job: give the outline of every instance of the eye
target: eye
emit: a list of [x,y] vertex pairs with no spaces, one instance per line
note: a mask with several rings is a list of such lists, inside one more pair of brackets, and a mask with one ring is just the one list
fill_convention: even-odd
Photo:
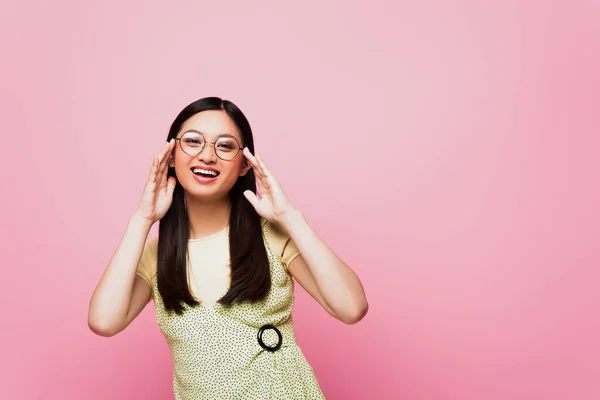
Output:
[[191,138],[187,138],[183,141],[186,143],[193,144],[200,144],[203,142],[200,140]]
[[238,148],[237,143],[236,141],[231,139],[232,138],[222,138],[218,140],[216,145],[218,149],[222,151],[231,152],[237,149]]

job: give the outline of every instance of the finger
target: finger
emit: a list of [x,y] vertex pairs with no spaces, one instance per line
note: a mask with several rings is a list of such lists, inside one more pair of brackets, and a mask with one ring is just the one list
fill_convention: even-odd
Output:
[[173,176],[172,176],[168,178],[168,181],[166,190],[166,194],[169,198],[170,197],[173,195],[174,189],[176,185],[176,178]]
[[171,157],[173,157],[175,152],[175,148],[177,144],[177,142],[174,137],[171,142],[172,142],[169,153]]
[[161,164],[160,162],[159,167],[158,173],[160,176],[162,180],[165,175],[165,172],[168,171],[169,160],[172,156],[174,144],[174,140],[172,139],[168,143],[166,148],[162,150],[165,152],[162,156]]
[[172,155],[175,144],[175,140],[171,139],[166,145],[161,152],[162,159],[158,167],[157,176],[156,178],[159,190],[164,190],[167,184],[169,162]]
[[264,162],[260,154],[256,154],[256,159],[261,169],[265,174],[266,176],[270,175],[270,171]]
[[264,183],[265,187],[271,189],[275,187],[279,187],[280,189],[280,185],[279,183],[270,170],[266,165],[264,161],[260,155],[257,155],[258,161],[261,164],[261,168],[265,176],[264,179]]
[[257,163],[256,163],[254,158],[250,151],[246,146],[243,150],[243,153],[251,167],[254,168],[256,167]]
[[271,186],[268,181],[266,176],[259,174],[258,175],[256,179],[256,182],[260,189],[262,194],[263,193],[268,192]]
[[268,190],[269,185],[267,181],[265,176],[260,169],[260,165],[256,168],[253,167],[253,171],[255,172],[256,184],[260,191],[263,193],[267,192]]
[[271,187],[271,184],[269,183],[265,174],[256,158],[250,152],[246,147],[244,153],[250,162],[256,177],[256,183],[261,193],[267,193]]
[[143,191],[145,196],[149,195],[152,197],[156,190],[157,185],[156,180],[158,165],[158,156],[154,155],[152,167],[147,181]]
[[256,183],[258,191],[262,197],[265,193],[268,193],[268,188],[265,186],[263,180],[262,182],[262,178],[257,178]]
[[167,152],[170,156],[172,156],[174,152],[174,148],[175,148],[177,141],[176,143],[175,138],[172,138],[169,142],[169,144]]
[[160,155],[161,161],[164,160],[166,155],[170,149],[172,145],[173,139],[170,139],[172,140],[166,142],[162,149],[161,148]]
[[160,161],[159,166],[159,170],[160,172],[163,168],[165,161],[168,159],[167,154],[170,149],[172,145],[173,139],[170,140],[172,141],[167,142],[161,151],[159,157],[159,161]]
[[173,161],[174,155],[174,144],[170,144],[169,149],[169,150],[165,156],[165,162],[163,168],[163,172],[164,176],[167,176],[170,165],[169,165],[172,159]]
[[168,175],[168,171],[166,167],[163,167],[163,171],[160,172],[160,188],[164,188],[166,186],[167,182]]
[[156,173],[157,173],[158,163],[157,157],[155,154],[153,157],[152,165],[149,173],[147,182],[151,182],[154,181]]
[[259,202],[259,200],[257,197],[252,191],[248,190],[246,190],[245,192],[244,190],[244,195],[247,199],[252,205],[256,210]]
[[172,150],[174,146],[175,140],[176,139],[172,138],[168,141],[167,140],[167,145],[165,149],[164,148],[165,153],[166,153]]
[[259,164],[264,175],[264,180],[265,186],[270,187],[276,183],[277,182],[274,177],[270,170],[266,165],[260,154],[257,154],[257,160]]
[[246,156],[250,163],[255,173],[255,175],[263,175],[261,168],[256,159],[251,153],[249,149],[247,148],[248,147],[244,148],[244,155]]
[[157,174],[162,178],[162,177],[166,172],[168,170],[168,166],[169,160],[170,155],[168,154],[169,153],[165,154],[159,166]]
[[163,159],[162,154],[164,149],[159,152],[159,153],[155,155],[156,161],[156,170],[154,175],[154,179],[156,179],[156,176],[160,174],[161,172],[161,168]]

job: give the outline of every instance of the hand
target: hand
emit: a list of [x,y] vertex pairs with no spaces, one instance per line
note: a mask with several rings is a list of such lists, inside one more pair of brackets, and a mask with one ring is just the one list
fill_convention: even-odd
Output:
[[265,164],[259,154],[255,158],[246,146],[243,151],[244,156],[247,158],[254,171],[260,198],[259,198],[251,191],[247,190],[243,193],[247,199],[253,206],[259,215],[271,222],[277,222],[287,213],[291,212],[293,209],[286,195],[279,184]]
[[173,193],[176,183],[176,178],[172,176],[167,178],[168,168],[168,160],[172,153],[175,146],[175,140],[166,143],[162,150],[158,154],[154,156],[149,176],[135,214],[153,224],[164,216],[172,204]]

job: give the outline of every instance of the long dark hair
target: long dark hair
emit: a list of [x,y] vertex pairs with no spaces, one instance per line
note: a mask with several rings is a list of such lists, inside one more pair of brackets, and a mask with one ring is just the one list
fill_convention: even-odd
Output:
[[[231,282],[229,290],[219,301],[222,305],[229,306],[246,301],[254,302],[264,299],[269,293],[271,286],[269,263],[262,237],[261,218],[243,194],[246,189],[256,193],[256,181],[254,172],[251,168],[244,176],[240,176],[230,191],[229,195],[232,207],[229,222],[229,245],[231,264]],[[172,205],[159,223],[157,279],[158,289],[166,309],[182,314],[184,310],[183,302],[193,307],[199,304],[192,295],[188,286],[187,273],[189,229],[189,222],[184,199],[184,189],[178,181],[174,191]],[[241,134],[244,146],[249,148],[250,152],[254,155],[254,143],[250,124],[239,108],[232,102],[215,97],[207,97],[196,101],[184,108],[175,119],[170,128],[167,141],[176,137],[184,122],[197,113],[208,110],[223,110],[233,121]],[[175,169],[169,167],[168,176],[175,176]]]

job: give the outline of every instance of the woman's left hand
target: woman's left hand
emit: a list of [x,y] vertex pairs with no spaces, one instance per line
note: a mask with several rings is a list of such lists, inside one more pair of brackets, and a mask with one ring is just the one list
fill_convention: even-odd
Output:
[[253,206],[259,215],[271,222],[277,222],[287,213],[291,212],[293,208],[283,190],[258,153],[255,158],[247,147],[243,149],[243,153],[252,167],[253,168],[260,197],[259,199],[253,192],[246,190],[244,195]]

